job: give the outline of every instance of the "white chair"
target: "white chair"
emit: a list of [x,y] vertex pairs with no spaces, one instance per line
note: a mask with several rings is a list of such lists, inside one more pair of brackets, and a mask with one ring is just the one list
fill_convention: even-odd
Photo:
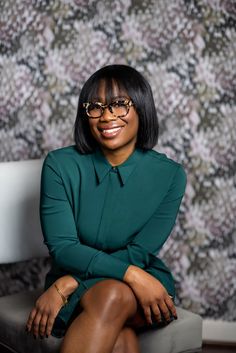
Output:
[[[13,263],[39,257],[48,256],[48,251],[44,244],[39,221],[39,203],[40,177],[43,160],[29,160],[31,161],[8,162],[0,163],[0,264]],[[25,326],[28,315],[36,299],[43,290],[33,290],[35,291],[21,292],[13,295],[9,295],[0,298],[0,352],[25,353],[58,353],[61,340],[51,336],[47,339],[40,340],[36,340],[25,332]],[[200,352],[202,344],[202,320],[200,316],[185,310],[177,307],[178,320],[174,321],[164,328],[144,332],[139,335],[142,353],[175,353]]]

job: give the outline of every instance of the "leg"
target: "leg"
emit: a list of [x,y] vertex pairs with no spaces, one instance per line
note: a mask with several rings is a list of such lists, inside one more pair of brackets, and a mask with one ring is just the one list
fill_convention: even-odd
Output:
[[137,336],[134,330],[130,327],[124,327],[121,331],[119,335],[113,348],[112,353],[140,353],[140,350]]
[[134,329],[135,330],[142,329],[146,327],[148,325],[143,312],[142,308],[138,303],[137,305],[137,309],[135,315],[127,320],[126,322],[126,326]]
[[72,323],[67,331],[62,344],[61,353],[111,353],[120,332],[129,318],[133,317],[137,309],[137,302],[133,292],[129,286],[122,282],[110,279],[102,281],[93,286],[85,293],[80,302],[82,311]]

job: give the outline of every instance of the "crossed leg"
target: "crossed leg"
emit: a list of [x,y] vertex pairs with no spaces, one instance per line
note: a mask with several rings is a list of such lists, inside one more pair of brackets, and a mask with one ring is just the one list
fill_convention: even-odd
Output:
[[112,351],[112,353],[140,353],[139,345],[138,341],[137,336],[133,328],[129,327],[124,327],[119,334]]
[[138,309],[138,304],[133,292],[129,286],[122,282],[111,279],[100,281],[92,287],[83,295],[80,304],[82,311],[71,324],[66,333],[61,348],[60,353],[140,353],[137,337],[131,323],[136,321],[134,319]]

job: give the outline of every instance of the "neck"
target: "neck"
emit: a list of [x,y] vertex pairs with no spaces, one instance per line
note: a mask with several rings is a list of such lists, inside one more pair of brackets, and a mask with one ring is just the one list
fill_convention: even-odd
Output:
[[114,150],[108,150],[101,147],[101,149],[104,155],[108,161],[112,166],[116,166],[121,164],[126,160],[127,160],[130,155],[134,152],[135,147],[133,145],[132,147]]

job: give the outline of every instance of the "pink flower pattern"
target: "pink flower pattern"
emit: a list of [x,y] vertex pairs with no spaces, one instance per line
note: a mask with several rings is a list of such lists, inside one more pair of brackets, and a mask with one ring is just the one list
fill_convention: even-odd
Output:
[[[101,66],[114,63],[125,63],[133,66],[145,75],[152,86],[160,123],[159,145],[154,148],[183,164],[188,176],[187,189],[174,230],[160,253],[171,268],[176,279],[178,305],[199,313],[204,317],[234,321],[236,317],[235,297],[236,293],[236,152],[236,131],[235,127],[236,105],[236,8],[234,0],[217,1],[207,0],[195,1],[173,0],[144,1],[110,0],[56,0],[50,1],[11,0],[2,2],[0,38],[1,42],[0,53],[1,78],[0,83],[0,161],[31,159],[44,157],[49,150],[73,143],[73,128],[79,92],[86,79]],[[22,266],[1,266],[0,271],[1,283],[0,294],[21,290],[25,286],[31,288],[40,285],[49,262],[45,260],[35,261],[22,272]],[[11,280],[18,270],[19,281]]]

